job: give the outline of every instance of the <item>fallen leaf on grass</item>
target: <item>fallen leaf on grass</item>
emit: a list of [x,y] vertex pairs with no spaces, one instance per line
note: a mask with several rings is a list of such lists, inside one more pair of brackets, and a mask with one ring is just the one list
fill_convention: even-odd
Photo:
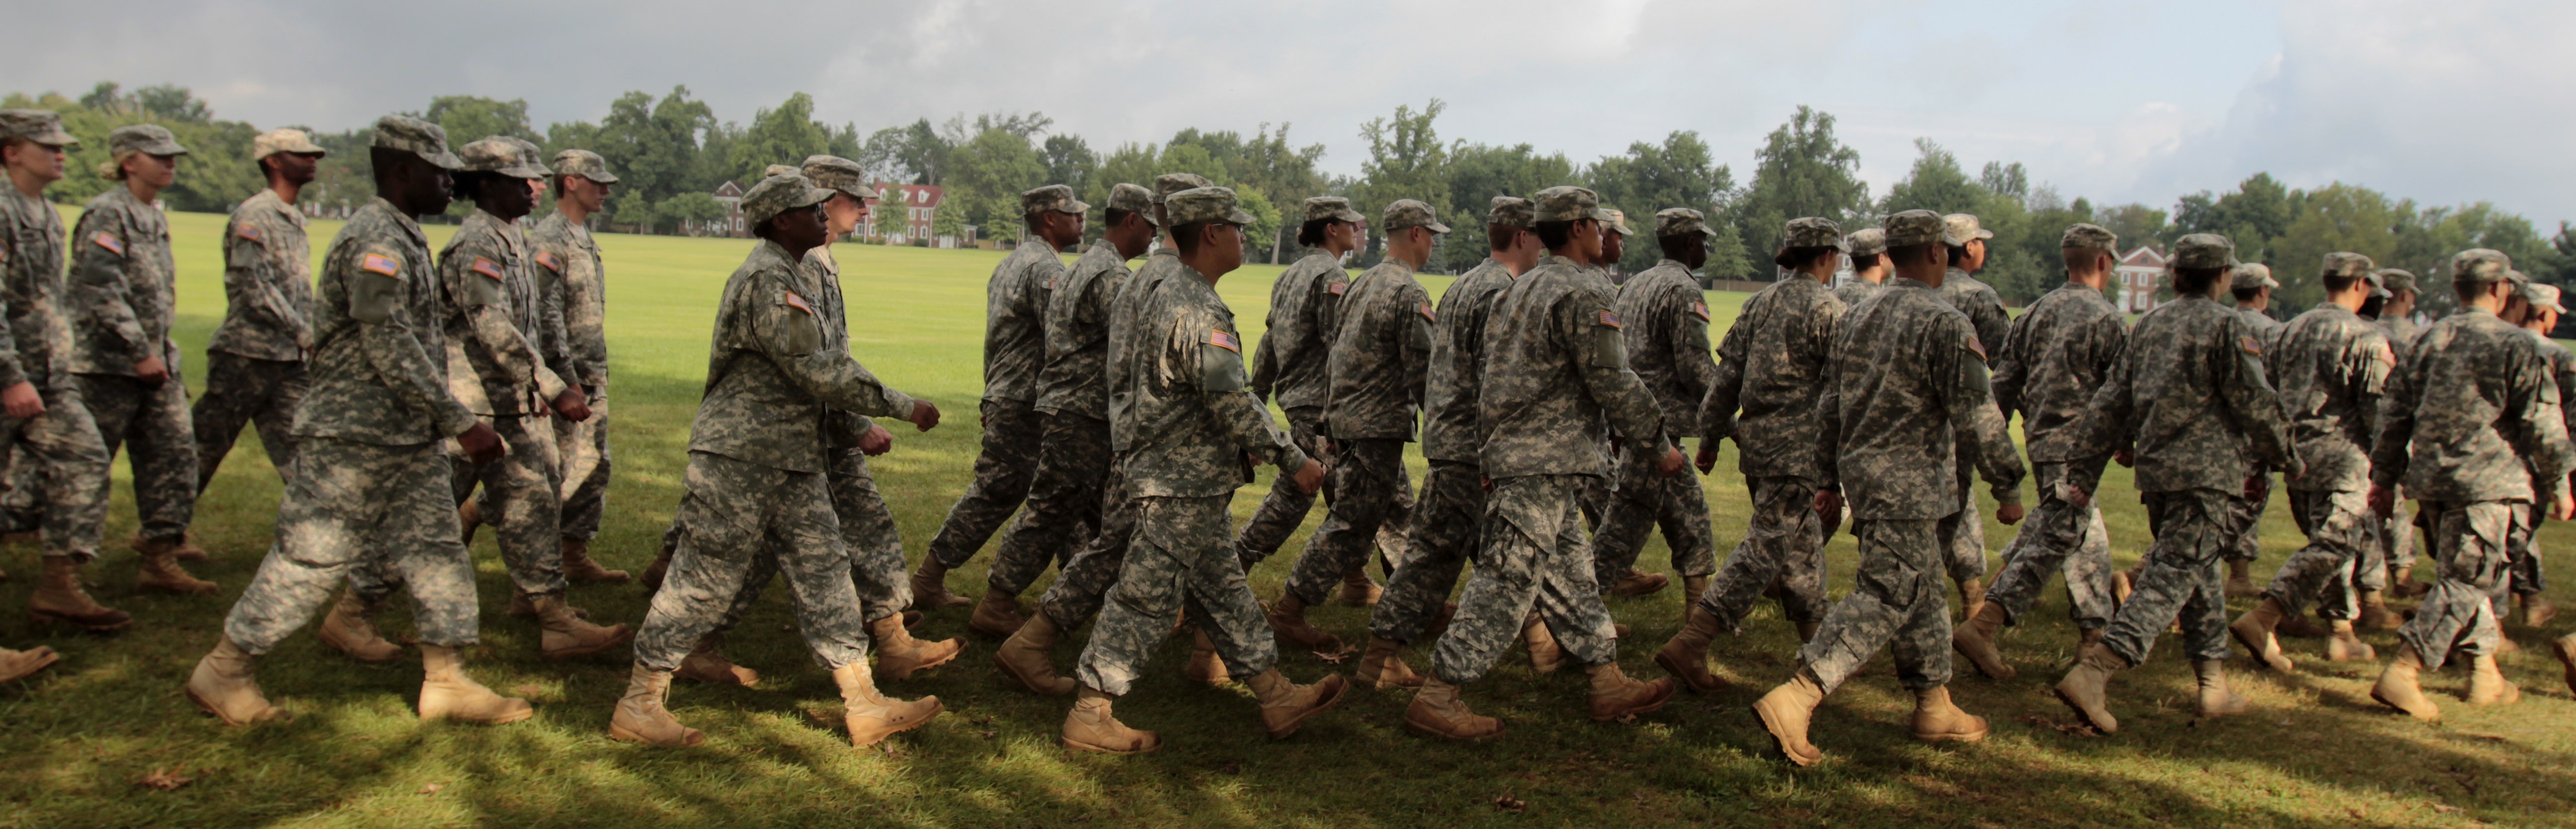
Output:
[[986,730],[977,732],[980,737],[984,739],[994,739],[999,734],[995,731]]
[[1324,650],[1317,650],[1312,653],[1317,659],[1329,664],[1339,664],[1347,660],[1358,652],[1355,648],[1344,647],[1340,649],[1328,651]]
[[1501,795],[1494,799],[1493,804],[1502,811],[1516,814],[1525,812],[1528,804],[1521,800],[1516,799],[1508,795]]
[[2462,808],[2443,804],[2434,804],[2432,808],[2438,812],[2446,814],[2452,814],[2461,812]]
[[513,690],[521,697],[535,697],[541,695],[543,691],[541,687],[533,683],[517,685]]
[[416,792],[417,794],[428,795],[436,794],[445,788],[443,784],[432,783],[424,786]]
[[194,778],[181,775],[182,769],[156,769],[136,781],[136,785],[147,788],[165,791],[175,790],[194,782]]
[[2079,722],[2071,723],[2063,723],[2033,715],[2023,715],[2017,719],[2026,724],[2046,728],[2074,736],[2097,737],[2101,734],[2088,723]]

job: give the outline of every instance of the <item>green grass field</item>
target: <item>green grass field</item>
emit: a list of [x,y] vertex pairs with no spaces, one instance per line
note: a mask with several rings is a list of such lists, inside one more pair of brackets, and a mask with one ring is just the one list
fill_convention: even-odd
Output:
[[[963,659],[888,691],[941,696],[949,712],[925,728],[862,751],[811,718],[838,710],[833,685],[806,655],[780,590],[730,639],[729,653],[768,677],[759,689],[678,687],[670,705],[710,740],[696,751],[659,751],[609,741],[605,725],[628,672],[623,653],[562,664],[539,659],[533,626],[502,614],[509,586],[486,533],[476,549],[486,624],[473,669],[486,684],[537,702],[535,720],[498,728],[420,724],[411,713],[417,665],[362,666],[300,635],[261,662],[263,687],[294,719],[249,729],[229,729],[191,707],[180,687],[268,545],[279,487],[253,436],[245,436],[197,513],[219,597],[175,598],[134,593],[135,556],[119,544],[93,572],[99,599],[140,617],[126,632],[103,636],[30,629],[20,616],[0,616],[0,645],[56,647],[64,663],[0,693],[0,827],[593,825],[1142,826],[1899,825],[1942,826],[2566,826],[2576,809],[2576,711],[2538,632],[2508,627],[2530,649],[2505,661],[2527,694],[2518,706],[2478,711],[2456,703],[2459,671],[2428,679],[2449,720],[2431,728],[2379,709],[2364,694],[2377,666],[2324,664],[2316,641],[2289,641],[2310,667],[2293,677],[2235,674],[2258,708],[2246,717],[2202,722],[2191,714],[2191,675],[2171,643],[2113,685],[2121,735],[2079,736],[2047,689],[2070,659],[2074,634],[2058,589],[2005,641],[2022,677],[1994,683],[1959,665],[1958,703],[1994,722],[1991,740],[1963,748],[1914,744],[1903,731],[1910,702],[1883,658],[1821,708],[1815,738],[1831,759],[1808,771],[1778,761],[1747,704],[1794,669],[1794,637],[1770,605],[1712,651],[1735,689],[1685,697],[1632,725],[1596,725],[1582,717],[1585,683],[1574,671],[1539,677],[1515,656],[1469,692],[1479,710],[1507,719],[1510,733],[1473,747],[1428,741],[1401,729],[1404,696],[1361,691],[1284,743],[1261,737],[1247,690],[1197,688],[1178,677],[1185,644],[1175,639],[1119,711],[1127,723],[1164,732],[1165,751],[1132,759],[1068,754],[1054,742],[1068,700],[1028,696],[989,666],[994,641],[973,638]],[[598,556],[613,566],[642,568],[677,501],[687,426],[700,384],[715,297],[751,242],[602,235],[610,286],[616,480]],[[916,555],[965,484],[974,448],[983,280],[1001,253],[844,246],[854,349],[885,380],[943,405],[948,424],[928,435],[906,431],[874,468]],[[179,249],[180,337],[192,361],[222,314],[217,215],[173,215]],[[1649,658],[1680,622],[1678,590],[1611,606],[1635,630],[1622,659],[1632,676],[1661,677]],[[2147,546],[2143,516],[2124,470],[2113,467],[2102,496],[2123,567]],[[1705,482],[1722,548],[1741,537],[1747,501],[1732,451]],[[1254,337],[1277,266],[1250,266],[1219,287]],[[576,588],[573,600],[601,620],[640,620],[642,591],[628,587]],[[23,607],[39,557],[24,544],[0,551],[0,608]],[[2264,578],[2301,540],[2277,501],[2265,523]],[[1364,636],[1364,611],[1331,606],[1314,617],[1346,638]],[[1257,591],[1275,597],[1298,543],[1251,574]],[[109,538],[130,536],[135,521],[121,463]],[[1847,534],[1830,546],[1834,592],[1848,590],[1855,552]],[[1300,681],[1351,667],[1296,652],[1281,667]],[[965,636],[963,608],[934,613],[923,634]],[[953,590],[981,590],[983,558],[950,579]],[[193,779],[172,792],[137,785],[155,771]],[[1264,493],[1268,471],[1234,501],[1240,520]],[[1745,295],[1711,294],[1723,328]],[[2576,542],[2563,524],[2544,531],[2551,550]],[[2011,530],[1989,524],[1989,546],[2000,551]],[[1659,540],[1640,563],[1667,568]],[[316,223],[317,255],[337,225]]]

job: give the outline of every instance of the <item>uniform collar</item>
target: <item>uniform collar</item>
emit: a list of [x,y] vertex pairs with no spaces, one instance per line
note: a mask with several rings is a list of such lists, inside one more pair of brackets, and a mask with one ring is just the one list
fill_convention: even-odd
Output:
[[413,243],[424,248],[427,246],[427,239],[416,218],[381,196],[372,197],[368,206],[376,208],[395,218],[397,225],[404,230]]
[[1934,287],[1930,284],[1913,278],[1891,275],[1882,285],[1886,287],[1904,287],[1930,290]]

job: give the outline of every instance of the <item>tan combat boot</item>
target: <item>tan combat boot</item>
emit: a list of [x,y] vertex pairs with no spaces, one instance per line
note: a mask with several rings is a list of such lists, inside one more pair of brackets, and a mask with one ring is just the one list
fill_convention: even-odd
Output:
[[530,597],[541,631],[541,653],[548,658],[560,659],[598,654],[630,641],[635,630],[623,623],[603,628],[581,619],[577,611],[566,604],[562,594],[543,594]]
[[1656,711],[1665,705],[1678,688],[1671,678],[1642,682],[1626,677],[1615,661],[1585,668],[1591,683],[1588,701],[1589,715],[1595,722],[1623,722],[1635,716]]
[[375,663],[390,661],[401,654],[401,647],[384,639],[370,620],[376,609],[360,599],[352,588],[344,588],[339,597],[325,617],[317,632],[318,637],[324,644],[360,661]]
[[448,720],[489,725],[497,725],[521,721],[533,716],[533,707],[522,699],[501,696],[475,681],[464,672],[461,651],[456,648],[422,643],[424,675],[417,712],[422,720]]
[[1160,747],[1159,736],[1154,732],[1132,729],[1115,719],[1111,709],[1111,697],[1105,693],[1088,687],[1078,689],[1077,700],[1062,726],[1060,740],[1065,748],[1076,751],[1118,754],[1152,753]]
[[2345,662],[2352,661],[2375,662],[2375,649],[2358,638],[2353,620],[2332,620],[2330,635],[2326,644],[2328,661]]
[[1266,732],[1272,739],[1283,739],[1294,734],[1308,719],[1338,704],[1347,691],[1347,681],[1340,674],[1330,674],[1311,685],[1298,685],[1288,680],[1274,668],[1247,678],[1244,682],[1254,691],[1259,707],[1259,715]]
[[1775,688],[1751,705],[1779,749],[1790,761],[1799,766],[1812,766],[1823,759],[1822,752],[1809,742],[1808,735],[1813,713],[1826,695],[1819,682],[1808,670],[1802,669],[1789,681]]
[[2576,694],[2576,632],[2554,640],[2553,650],[2562,663],[2564,674],[2564,679],[2572,694]]
[[2440,720],[2440,710],[2422,691],[2420,685],[2420,673],[2424,666],[2420,656],[2412,646],[2401,644],[2396,659],[2381,674],[2370,693],[2372,699],[2406,713],[2420,721],[2435,722]]
[[973,608],[968,625],[970,631],[994,638],[1007,638],[1025,622],[1020,612],[1016,596],[998,589],[988,589],[982,600]]
[[2250,561],[2242,560],[2230,560],[2226,562],[2228,573],[2224,589],[2225,596],[2229,598],[2239,598],[2257,596],[2263,591],[2251,581]]
[[690,653],[684,657],[674,677],[704,684],[755,687],[759,680],[759,675],[755,670],[735,665],[720,652],[721,634],[711,632],[703,636]]
[[1271,605],[1267,617],[1278,638],[1305,649],[1321,651],[1338,650],[1343,646],[1338,637],[1318,629],[1305,619],[1306,603],[1292,591],[1286,591],[1279,600]]
[[2399,598],[2418,598],[2430,592],[2431,584],[2427,582],[2418,582],[2413,578],[2412,568],[2402,569],[2392,569],[2394,576],[2390,584],[2389,592]]
[[626,583],[632,578],[626,571],[608,569],[594,561],[589,554],[589,539],[563,538],[560,545],[561,565],[566,578],[571,582],[588,584],[605,583]]
[[890,614],[867,624],[878,658],[877,671],[887,679],[897,681],[909,679],[917,672],[941,666],[955,659],[962,651],[962,642],[954,638],[935,642],[925,642],[912,638],[899,615]]
[[664,748],[682,748],[700,745],[704,742],[703,732],[683,725],[667,710],[666,701],[674,673],[651,670],[638,662],[631,670],[629,687],[614,708],[608,734],[615,740],[647,744]]
[[1345,605],[1353,607],[1367,607],[1375,605],[1382,597],[1384,588],[1371,579],[1364,563],[1345,571],[1336,600]]
[[675,554],[675,545],[665,544],[657,554],[656,558],[648,565],[639,577],[639,583],[645,588],[647,596],[657,593],[664,583]]
[[2544,594],[2526,594],[2522,596],[2523,624],[2528,627],[2537,628],[2545,627],[2557,614],[2557,608]]
[[2294,664],[2279,646],[2274,632],[2281,622],[2290,615],[2286,607],[2274,597],[2266,596],[2256,606],[2230,624],[2229,630],[2239,644],[2245,647],[2258,661],[2274,670],[2286,673],[2294,670]]
[[1460,698],[1460,689],[1431,675],[1427,675],[1406,710],[1404,720],[1408,728],[1427,735],[1456,740],[1479,740],[1499,735],[1505,730],[1502,722],[1495,718],[1475,714]]
[[83,590],[80,578],[80,565],[72,556],[45,556],[43,560],[44,571],[38,587],[29,598],[30,619],[39,623],[63,622],[94,632],[118,630],[131,623],[132,617],[124,612],[98,605]]
[[1627,598],[1641,597],[1661,591],[1669,584],[1669,577],[1661,574],[1647,572],[1632,566],[1613,586],[1611,591],[1615,596]]
[[970,604],[969,600],[950,594],[945,585],[945,575],[949,570],[933,556],[925,556],[921,564],[909,577],[913,603],[912,607],[925,610]]
[[1412,670],[1401,657],[1402,645],[1392,640],[1372,636],[1369,641],[1356,673],[1358,683],[1365,687],[1382,691],[1400,687],[1419,688],[1424,678]]
[[1794,628],[1801,644],[1811,642],[1820,629],[1820,622],[1810,621],[1794,623]]
[[2017,675],[2016,670],[2005,662],[1995,641],[2006,625],[2005,610],[2000,604],[1985,603],[1965,622],[1953,630],[1953,649],[1966,658],[1986,677],[1997,680],[2010,680]]
[[1984,718],[1969,714],[1955,706],[1945,685],[1916,691],[1917,705],[1910,722],[1914,739],[1930,742],[1978,742],[1987,737],[1990,731],[1988,724]]
[[1202,630],[1192,629],[1193,649],[1184,666],[1184,677],[1210,687],[1222,687],[1231,681],[1230,671],[1218,653],[1212,639]]
[[1687,608],[1685,626],[1657,652],[1654,658],[1657,665],[1682,682],[1687,689],[1696,694],[1714,693],[1727,685],[1710,671],[1707,662],[1707,649],[1710,642],[1720,631],[1719,621],[1694,601]]
[[470,547],[482,523],[478,498],[470,497],[457,507],[457,515],[462,543]]
[[2103,627],[2079,629],[2079,636],[2078,651],[2100,642],[2107,633],[2107,624]]
[[1711,579],[1707,574],[1697,576],[1684,576],[1683,581],[1683,598],[1686,604],[1695,603],[1705,594]]
[[25,651],[19,651],[0,648],[0,683],[13,682],[33,674],[59,661],[59,655],[48,646],[38,646]]
[[230,725],[248,725],[276,718],[279,714],[265,699],[256,681],[252,656],[226,638],[197,663],[186,686],[187,697],[199,707]]
[[2313,615],[2302,614],[2286,616],[2274,630],[2276,637],[2287,637],[2307,639],[2321,639],[2330,637],[2332,628],[2328,625],[2320,623]]
[[920,727],[942,712],[944,708],[936,696],[925,696],[912,702],[883,697],[874,687],[872,673],[863,660],[835,669],[832,673],[845,701],[845,723],[854,747],[863,747],[873,745],[894,734]]
[[2232,690],[2224,675],[2224,660],[2193,661],[2198,687],[2197,714],[2204,719],[2244,713],[2251,705],[2245,696]]
[[1985,599],[1986,587],[1984,578],[1969,578],[1956,583],[1961,596],[1962,618],[1971,618],[1981,612],[1986,603]]
[[177,562],[178,541],[170,539],[147,539],[135,547],[142,559],[136,583],[138,590],[153,590],[184,595],[199,595],[216,593],[219,588],[215,583],[195,578],[184,570]]
[[1565,665],[1564,653],[1542,616],[1534,610],[1527,615],[1522,632],[1522,637],[1535,672],[1542,675],[1553,673]]
[[1042,612],[1033,615],[999,647],[993,658],[995,665],[1033,692],[1048,695],[1072,694],[1078,685],[1074,680],[1056,675],[1051,656],[1059,635],[1051,618]]
[[2384,631],[2395,630],[2402,625],[2402,620],[2388,609],[2383,591],[2367,590],[2360,594],[2358,602],[2360,608],[2356,622],[2361,628]]
[[[172,551],[179,562],[201,562],[210,559],[210,554],[196,543],[193,530],[182,534]],[[138,533],[129,544],[139,550],[146,542]]]
[[2129,668],[2128,663],[2104,645],[2096,643],[2084,649],[2077,663],[2054,689],[2056,696],[2103,734],[2116,733],[2119,724],[2107,708],[2107,683],[2115,672]]
[[2501,674],[2495,655],[2490,654],[2473,657],[2472,670],[2464,700],[2471,705],[2500,705],[2516,703],[2520,698],[2520,689]]

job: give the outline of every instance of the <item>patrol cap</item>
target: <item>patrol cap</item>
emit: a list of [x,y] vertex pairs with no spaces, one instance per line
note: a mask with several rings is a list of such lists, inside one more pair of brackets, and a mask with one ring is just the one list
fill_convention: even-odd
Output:
[[158,124],[136,124],[117,128],[109,134],[108,141],[111,154],[121,156],[131,151],[158,156],[184,155],[190,151],[178,143],[168,129]]
[[833,155],[818,154],[806,157],[798,170],[815,186],[836,190],[862,202],[880,198],[881,194],[865,183],[866,170],[854,161]]
[[1031,189],[1021,194],[1021,208],[1024,216],[1033,216],[1045,212],[1059,212],[1080,215],[1086,213],[1090,206],[1075,198],[1070,187],[1062,184],[1053,184]]
[[2554,313],[2563,315],[2567,312],[2561,301],[2561,290],[2555,286],[2537,283],[2524,285],[2522,295],[2526,302],[2536,309],[2545,309]]
[[1437,219],[1435,210],[1426,203],[1411,199],[1399,199],[1389,204],[1383,211],[1381,228],[1389,234],[1415,227],[1424,227],[1436,234],[1450,233],[1451,229]]
[[2418,291],[2415,275],[2404,269],[2386,268],[2375,272],[2384,288],[2392,293],[2399,291]]
[[583,149],[565,149],[553,155],[550,166],[556,176],[577,176],[601,184],[614,184],[620,181],[618,177],[610,173],[604,158],[594,152]]
[[1781,250],[1774,256],[1774,263],[1782,267],[1793,267],[1789,251],[1796,249],[1829,248],[1839,251],[1848,251],[1847,246],[1837,224],[1831,220],[1819,217],[1801,217],[1787,222]]
[[813,186],[812,182],[800,173],[790,172],[782,175],[771,176],[758,183],[742,196],[739,206],[747,223],[754,227],[774,217],[791,210],[810,207],[828,201],[837,191]]
[[1112,188],[1105,202],[1105,209],[1122,210],[1142,215],[1150,222],[1153,197],[1152,193],[1141,186],[1130,183],[1119,183]]
[[2374,271],[2376,267],[2374,262],[2366,255],[2345,251],[2329,252],[2323,256],[2323,276],[2346,278],[2364,276]]
[[1300,223],[1326,220],[1335,221],[1365,223],[1365,216],[1350,207],[1347,198],[1336,196],[1317,196],[1305,199],[1302,204],[1303,217]]
[[1887,248],[1886,233],[1882,228],[1862,228],[1848,234],[1845,238],[1848,253],[1854,257],[1884,254]]
[[762,174],[763,178],[786,175],[802,175],[801,169],[794,166],[782,164],[770,164],[765,167]]
[[2231,276],[2230,289],[2235,290],[2249,290],[2280,287],[2280,283],[2272,277],[2268,266],[2261,263],[2241,263],[2234,268]]
[[1533,222],[1576,221],[1591,219],[1608,224],[1613,218],[1600,207],[1597,194],[1589,189],[1573,186],[1556,186],[1537,191],[1531,198],[1534,211]]
[[2173,269],[2196,268],[2232,268],[2239,264],[2234,255],[2234,245],[2227,237],[2217,234],[2199,233],[2183,236],[2175,242],[2169,265]]
[[252,160],[256,163],[270,156],[282,153],[318,155],[327,155],[326,150],[313,142],[305,130],[283,128],[263,133],[254,138]]
[[1947,237],[1945,244],[1961,246],[1972,240],[1993,238],[1995,234],[1982,228],[1978,218],[1971,214],[1955,213],[1943,216]]
[[63,129],[59,114],[51,110],[35,109],[0,109],[0,139],[21,139],[40,144],[62,148],[78,147],[81,143]]
[[[1207,179],[1199,175],[1186,173],[1172,173],[1158,176],[1155,182],[1155,203],[1160,204],[1170,195],[1190,189],[1209,187],[1212,183]],[[1364,221],[1364,217],[1354,213],[1350,221]]]
[[2393,293],[2386,288],[2382,277],[2383,271],[2372,271],[2363,274],[2361,279],[2368,284],[2371,289],[2370,297],[2384,299],[2393,297]]
[[2116,234],[2105,228],[2089,223],[2076,223],[2067,228],[2061,239],[2061,249],[2095,249],[2117,253],[2118,242]]
[[439,126],[420,119],[399,115],[387,115],[377,120],[372,131],[370,146],[409,152],[432,164],[451,171],[463,169],[463,162],[447,148],[445,130]]
[[1706,236],[1716,236],[1715,231],[1708,226],[1702,213],[1688,208],[1668,208],[1655,213],[1657,225],[1656,236],[1661,237],[1682,236],[1696,233]]
[[1530,200],[1518,197],[1497,195],[1491,199],[1487,221],[1488,225],[1500,225],[1529,230],[1535,223],[1535,206]]
[[1254,217],[1238,207],[1236,194],[1231,188],[1208,186],[1185,190],[1167,195],[1165,199],[1166,210],[1174,226],[1210,221],[1236,225],[1245,225],[1254,222]]
[[2479,248],[2462,251],[2453,257],[2450,264],[2453,282],[2483,283],[2507,280],[2512,272],[2511,258],[2498,250]]
[[1622,237],[1634,235],[1634,230],[1626,224],[1624,211],[1616,209],[1604,209],[1609,217],[1608,227]]
[[487,172],[520,179],[534,179],[547,177],[552,172],[534,159],[533,146],[507,136],[491,136],[465,145],[457,151],[466,172]]
[[1885,245],[1891,248],[1906,247],[1945,242],[1948,238],[1946,224],[1941,216],[1928,210],[1914,209],[1891,214],[1883,219],[1882,224]]

